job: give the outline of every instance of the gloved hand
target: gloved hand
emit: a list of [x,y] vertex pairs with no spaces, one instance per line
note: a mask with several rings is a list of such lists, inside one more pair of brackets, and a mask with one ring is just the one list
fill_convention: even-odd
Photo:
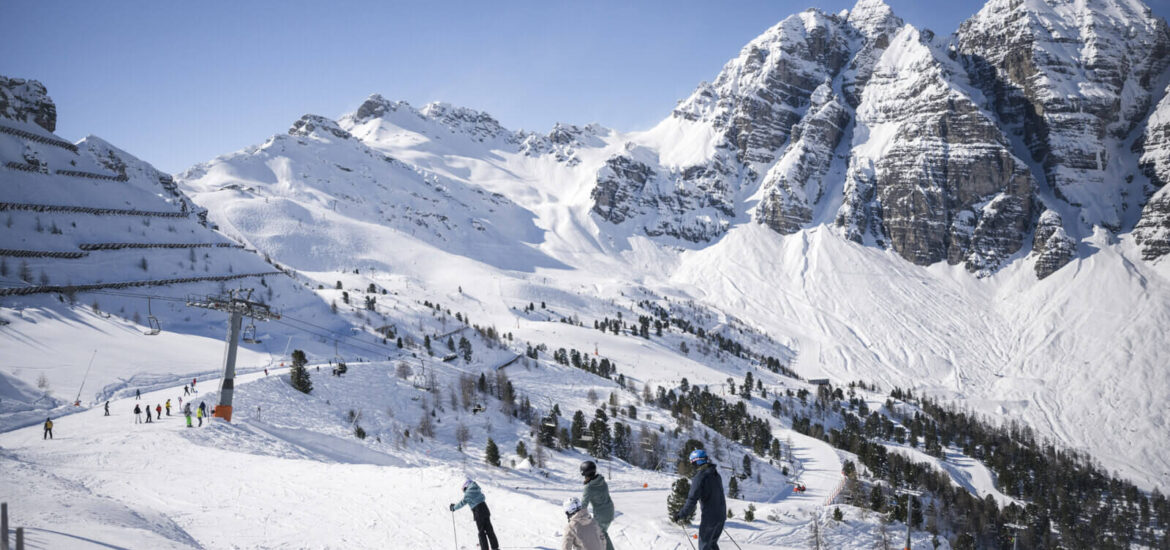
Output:
[[455,509],[455,504],[451,503],[453,504],[449,504],[449,510],[453,512]]
[[675,523],[679,523],[681,519],[680,515],[675,514],[670,517],[671,521]]

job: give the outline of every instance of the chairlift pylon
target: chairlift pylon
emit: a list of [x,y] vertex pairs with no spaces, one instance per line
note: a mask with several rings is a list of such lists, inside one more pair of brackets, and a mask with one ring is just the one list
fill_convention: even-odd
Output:
[[143,333],[144,335],[153,336],[159,334],[161,331],[161,326],[157,318],[152,314],[151,299],[148,295],[148,318],[147,318],[149,329]]

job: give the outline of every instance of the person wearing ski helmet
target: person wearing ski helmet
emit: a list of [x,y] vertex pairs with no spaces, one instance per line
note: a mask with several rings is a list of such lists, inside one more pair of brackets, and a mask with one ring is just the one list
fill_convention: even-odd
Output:
[[482,492],[477,484],[472,479],[466,479],[462,485],[463,497],[459,502],[450,504],[449,509],[453,512],[464,506],[469,506],[477,527],[480,550],[499,550],[499,545],[490,520],[490,512]]
[[581,501],[575,497],[570,497],[563,502],[563,509],[568,520],[568,525],[565,530],[562,545],[562,550],[603,550],[606,546],[606,537],[599,523],[592,518]]
[[702,510],[699,531],[699,550],[720,550],[717,542],[721,535],[727,515],[727,510],[721,477],[703,449],[695,449],[689,456],[690,463],[697,467],[691,482],[690,491],[683,507],[672,519],[676,522],[692,515],[697,504],[702,502]]
[[608,536],[608,529],[614,518],[614,506],[609,493],[606,481],[597,471],[597,465],[592,461],[584,461],[580,467],[580,472],[584,479],[584,490],[580,501],[583,508],[587,508],[592,504],[593,516],[605,536],[606,550],[614,550],[612,542]]

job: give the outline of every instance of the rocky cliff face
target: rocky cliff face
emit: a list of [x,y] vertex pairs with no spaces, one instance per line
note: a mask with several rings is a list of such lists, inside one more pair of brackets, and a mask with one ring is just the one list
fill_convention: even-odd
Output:
[[845,187],[845,200],[837,221],[850,237],[861,242],[869,234],[915,264],[926,265],[945,260],[952,264],[962,263],[971,271],[988,272],[1020,248],[1031,225],[1034,186],[1025,165],[1014,157],[991,115],[980,108],[971,97],[962,69],[944,55],[945,46],[937,43],[908,25],[892,38],[889,49],[877,62],[857,108],[855,136]]
[[[850,12],[834,15],[811,10],[786,19],[747,45],[710,84],[702,84],[672,112],[662,133],[690,137],[653,143],[637,159],[620,152],[598,172],[594,211],[608,223],[639,223],[647,235],[679,235],[698,242],[718,238],[729,224],[746,214],[782,234],[792,234],[828,214],[842,234],[858,242],[888,247],[920,266],[943,261],[986,275],[1031,244],[1038,276],[1045,277],[1076,257],[1076,241],[1098,225],[1119,233],[1137,224],[1144,243],[1156,243],[1159,203],[1153,200],[1138,223],[1144,200],[1170,178],[1170,105],[1148,120],[1151,107],[1163,97],[1170,64],[1170,28],[1138,0],[992,0],[947,40],[904,24],[882,0],[860,0]],[[693,154],[694,141],[711,140],[701,156]],[[635,162],[645,169],[618,170]],[[748,213],[749,197],[760,202]]]
[[831,167],[835,152],[851,119],[851,114],[839,95],[827,83],[821,85],[813,95],[808,114],[794,129],[791,142],[778,162],[768,171],[763,180],[765,194],[756,214],[756,219],[783,235],[795,233],[812,221],[812,208],[824,195],[828,183],[825,178]]
[[[598,186],[607,191],[594,194],[595,201],[611,197],[628,203],[615,205],[595,203],[594,211],[611,223],[615,217],[604,214],[612,207],[636,214],[647,234],[673,236],[697,243],[720,237],[740,210],[739,201],[758,186],[761,175],[783,154],[796,126],[813,106],[813,94],[838,74],[849,59],[855,36],[843,18],[813,9],[787,18],[744,47],[736,58],[727,63],[713,83],[703,83],[673,111],[665,123],[681,131],[708,136],[712,143],[709,154],[698,157],[669,154],[658,159],[650,158],[648,164],[660,177],[660,185],[646,189],[638,179],[614,179],[613,162],[622,163],[619,154],[598,173]],[[809,122],[805,127],[809,147],[818,147],[835,137],[813,136],[819,123]],[[782,210],[799,208],[794,205],[782,206],[777,203],[772,207],[778,220]],[[826,124],[832,124],[833,115],[825,111]],[[608,192],[618,186],[628,190],[616,193]],[[793,162],[803,155],[794,151]],[[818,110],[826,107],[824,98]],[[810,173],[819,169],[809,166]]]
[[957,49],[969,65],[975,84],[985,93],[1007,129],[1020,137],[1029,157],[1042,164],[1043,175],[1055,198],[1080,209],[1080,223],[1103,226],[1119,232],[1126,224],[1128,211],[1135,211],[1144,195],[1140,186],[1130,178],[1136,167],[1121,165],[1130,134],[1143,121],[1160,92],[1159,84],[1170,60],[1170,28],[1138,0],[991,0],[980,12],[962,24],[957,36]]
[[29,80],[0,76],[0,117],[34,123],[50,132],[55,132],[57,114],[54,102],[48,95],[45,86],[36,80]]

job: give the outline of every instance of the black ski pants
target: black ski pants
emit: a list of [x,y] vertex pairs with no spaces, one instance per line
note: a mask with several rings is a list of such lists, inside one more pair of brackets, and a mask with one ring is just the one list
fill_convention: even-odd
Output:
[[708,523],[702,522],[699,529],[699,550],[719,550],[718,542],[723,530],[725,521],[721,521]]
[[499,550],[499,545],[490,520],[490,511],[486,503],[481,503],[472,509],[473,516],[478,530],[478,539],[481,550]]

